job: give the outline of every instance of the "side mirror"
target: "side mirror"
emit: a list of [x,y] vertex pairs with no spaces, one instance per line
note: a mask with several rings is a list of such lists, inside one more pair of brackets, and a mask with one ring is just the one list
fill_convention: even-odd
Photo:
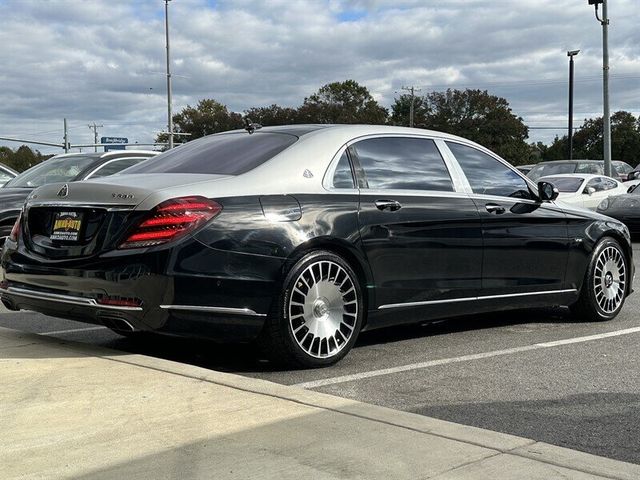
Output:
[[591,195],[596,191],[594,187],[586,187],[583,192],[585,194]]
[[542,181],[538,183],[538,188],[539,198],[543,201],[553,201],[558,197],[559,193],[558,189],[551,183]]

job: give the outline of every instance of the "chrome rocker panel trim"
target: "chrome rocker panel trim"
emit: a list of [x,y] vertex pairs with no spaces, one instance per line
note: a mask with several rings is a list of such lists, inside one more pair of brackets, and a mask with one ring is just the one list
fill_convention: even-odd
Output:
[[382,310],[396,308],[402,308],[418,306],[432,305],[450,303],[476,301],[498,299],[526,296],[545,295],[568,293],[573,293],[577,292],[577,289],[567,289],[563,290],[558,290],[535,292],[530,292],[509,294],[499,295],[483,296],[441,300],[427,301],[413,302],[392,304],[382,305],[378,307],[378,310]]
[[247,308],[216,307],[212,306],[176,305],[160,305],[160,309],[170,310],[191,311],[215,313],[239,315],[263,317],[267,317],[267,314],[258,313],[251,309]]
[[99,304],[95,299],[43,292],[36,291],[22,288],[13,287],[9,287],[6,289],[0,289],[0,294],[6,294],[39,300],[50,300],[63,303],[90,307],[103,309],[123,311],[143,311],[142,307],[131,307],[107,305]]

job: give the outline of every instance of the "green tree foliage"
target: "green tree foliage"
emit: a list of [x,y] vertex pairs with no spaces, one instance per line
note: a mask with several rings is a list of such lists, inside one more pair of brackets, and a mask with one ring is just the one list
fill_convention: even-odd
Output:
[[34,151],[26,145],[23,145],[18,148],[15,151],[8,147],[0,147],[0,162],[10,167],[19,172],[21,172],[51,157],[53,155],[42,155],[38,150]]
[[[202,137],[206,135],[239,128],[243,126],[242,116],[237,113],[229,111],[226,106],[212,99],[204,99],[199,101],[196,107],[187,106],[180,113],[173,115],[174,132],[186,133],[190,133],[190,136],[179,136],[180,141],[187,141]],[[156,142],[164,142],[168,141],[168,134],[162,133],[156,137]]]
[[[611,145],[612,159],[624,161],[634,166],[640,163],[640,117],[636,118],[633,114],[625,111],[618,111],[611,116]],[[602,117],[585,119],[583,124],[575,131],[573,138],[573,158],[580,159],[590,159],[603,160],[603,121]],[[544,160],[568,159],[568,135],[560,137],[556,137],[547,150]]]
[[[389,124],[400,126],[410,126],[410,117],[411,95],[407,94],[403,94],[394,99],[394,103],[391,107],[391,115],[389,119]],[[425,98],[421,96],[413,96],[414,112],[414,127],[420,127],[424,128],[426,124],[426,118],[428,114],[428,107]]]
[[491,95],[486,91],[468,89],[463,91],[449,89],[445,92],[432,92],[426,96],[427,112],[425,116],[425,127],[431,129],[458,135],[476,142],[496,152],[514,165],[527,164],[530,160],[530,148],[526,141],[528,134],[528,129],[523,122],[522,118],[513,114],[506,99]]
[[289,125],[297,123],[297,113],[296,109],[285,107],[283,107],[273,104],[267,107],[257,107],[251,108],[245,111],[245,116],[253,122],[265,126]]
[[373,98],[366,87],[360,85],[353,80],[347,80],[343,82],[336,82],[325,85],[312,95],[304,99],[303,105],[298,108],[298,123],[343,124],[383,124],[387,122],[388,110],[380,106]]

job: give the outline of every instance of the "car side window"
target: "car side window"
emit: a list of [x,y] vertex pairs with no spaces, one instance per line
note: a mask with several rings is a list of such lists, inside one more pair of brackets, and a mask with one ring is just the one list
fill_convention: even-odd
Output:
[[519,198],[532,199],[527,182],[518,174],[499,161],[475,148],[452,142],[446,142],[460,165],[474,193]]
[[333,177],[332,184],[333,188],[345,188],[350,189],[355,188],[355,185],[351,168],[347,153],[345,149],[337,164]]
[[605,186],[602,177],[595,177],[588,182],[585,190],[589,188],[593,188],[596,192],[605,190]]
[[353,145],[351,149],[364,173],[370,189],[394,189],[432,191],[454,191],[453,184],[447,168],[433,140],[429,139],[406,137],[382,137],[363,140]]
[[606,178],[603,178],[603,190],[609,190],[614,189],[618,186],[617,184],[614,180]]

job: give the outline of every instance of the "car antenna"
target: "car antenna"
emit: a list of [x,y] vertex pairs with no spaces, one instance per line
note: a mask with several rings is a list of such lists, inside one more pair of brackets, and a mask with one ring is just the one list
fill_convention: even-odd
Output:
[[255,133],[253,132],[262,128],[262,125],[257,123],[252,123],[250,119],[248,117],[244,117],[243,122],[244,120],[245,127],[244,127],[246,131],[250,134]]

